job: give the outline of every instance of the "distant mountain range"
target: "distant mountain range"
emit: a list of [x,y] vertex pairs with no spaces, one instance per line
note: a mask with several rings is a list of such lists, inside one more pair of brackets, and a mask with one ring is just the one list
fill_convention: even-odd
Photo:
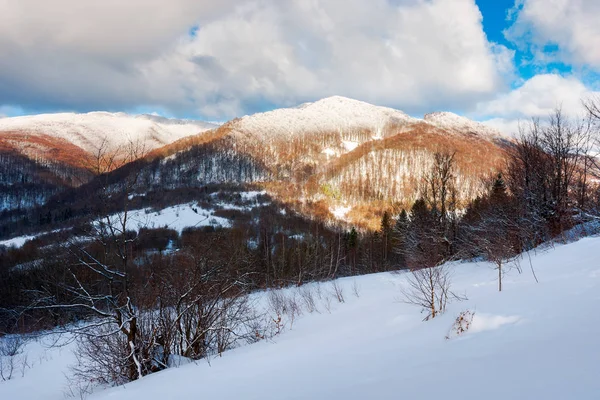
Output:
[[[93,179],[98,170],[92,168],[94,158],[105,152],[130,161],[141,156],[145,162],[136,167],[145,177],[145,187],[139,186],[136,190],[232,183],[261,185],[277,199],[293,206],[300,212],[318,218],[342,219],[363,226],[373,226],[379,217],[373,207],[409,206],[419,195],[420,182],[430,167],[435,152],[456,152],[458,192],[462,200],[471,199],[482,191],[482,178],[501,168],[508,140],[497,131],[482,124],[448,112],[431,113],[420,119],[411,117],[401,111],[336,96],[290,108],[241,117],[220,125],[197,121],[168,119],[149,115],[132,116],[120,113],[50,114],[0,119],[0,183],[3,188],[0,207],[7,210],[38,206],[68,187],[76,187]],[[144,150],[127,159],[126,152],[133,145]]]

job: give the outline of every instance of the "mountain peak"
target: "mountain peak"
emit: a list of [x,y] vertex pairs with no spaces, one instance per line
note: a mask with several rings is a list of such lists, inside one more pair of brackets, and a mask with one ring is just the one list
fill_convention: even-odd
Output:
[[425,115],[423,119],[426,122],[437,127],[465,134],[480,134],[480,135],[497,137],[502,136],[500,132],[495,129],[481,123],[469,119],[451,112],[443,111],[438,112],[433,112]]
[[149,150],[171,143],[184,137],[197,134],[216,127],[212,124],[196,121],[170,119],[148,115],[130,115],[123,113],[101,112],[77,113],[60,113],[13,117],[0,119],[0,139],[3,132],[21,133],[44,135],[64,139],[88,152],[95,152],[106,140],[111,148],[116,148],[125,145],[131,141],[135,142],[142,141]]
[[365,129],[374,130],[380,130],[388,124],[399,124],[417,121],[401,111],[385,107],[377,106],[364,102],[340,96],[332,96],[313,102],[305,103],[293,108],[283,108],[243,117],[238,122],[237,128],[242,130],[260,132],[267,136],[276,136],[294,134],[304,132],[334,132]]

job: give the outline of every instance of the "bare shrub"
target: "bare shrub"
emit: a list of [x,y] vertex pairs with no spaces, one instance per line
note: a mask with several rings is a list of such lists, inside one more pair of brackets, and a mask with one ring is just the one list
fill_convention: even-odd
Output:
[[344,293],[343,289],[336,280],[331,281],[332,293],[334,297],[339,303],[343,303],[345,302]]
[[290,321],[290,329],[292,329],[295,319],[301,315],[302,315],[302,308],[295,293],[291,293],[293,294],[286,296],[288,315]]
[[299,294],[303,302],[305,308],[309,313],[318,312],[318,310],[314,294],[313,288],[310,286],[304,286],[299,289]]
[[111,334],[111,327],[103,325],[98,327],[88,335],[81,335],[77,337],[77,345],[74,353],[77,360],[76,364],[72,368],[72,375],[71,384],[75,386],[82,396],[90,387],[126,384],[129,380],[128,375],[128,370],[129,366],[127,362],[129,352],[126,338],[120,335],[115,335]]
[[360,288],[357,281],[356,282],[356,278],[353,282],[352,289],[353,294],[358,298],[360,297]]
[[261,329],[260,325],[260,316],[258,315],[254,306],[249,300],[246,296],[222,302],[219,312],[216,325],[211,331],[213,338],[208,343],[214,342],[216,351],[220,356],[224,352],[237,346],[239,342],[251,343],[256,341],[256,337],[255,333],[257,329]]
[[281,316],[288,313],[287,305],[288,306],[285,296],[281,290],[270,290],[268,296],[268,307],[271,312],[277,316]]
[[289,328],[292,329],[295,319],[302,314],[302,308],[295,293],[292,293],[288,295],[282,290],[273,290],[269,292],[269,303],[268,307],[275,325],[277,334],[283,330],[286,321],[282,318],[285,316],[289,322]]
[[11,380],[16,372],[20,372],[23,377],[26,369],[29,368],[27,354],[24,353],[24,348],[26,344],[26,340],[21,335],[13,335],[0,338],[0,378],[3,381]]
[[449,269],[445,264],[430,268],[425,268],[413,271],[408,275],[407,282],[408,286],[402,289],[403,302],[421,307],[423,312],[427,314],[423,321],[431,319],[445,312],[448,302],[455,300],[463,300],[465,297],[460,297],[451,291],[451,275]]
[[326,295],[323,300],[324,302],[323,304],[326,310],[330,315],[331,313],[331,297],[328,295]]
[[317,297],[321,300],[323,295],[322,286],[320,282],[317,282],[315,285],[315,290]]
[[456,319],[451,328],[449,332],[445,338],[448,340],[454,337],[460,336],[467,332],[471,326],[475,313],[468,310],[461,312]]

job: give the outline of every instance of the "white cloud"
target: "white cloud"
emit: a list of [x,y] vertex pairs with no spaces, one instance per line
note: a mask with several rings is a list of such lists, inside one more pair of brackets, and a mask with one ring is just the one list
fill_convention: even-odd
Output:
[[521,125],[528,122],[530,120],[520,119],[493,118],[488,120],[482,121],[482,123],[510,137],[518,137],[520,127],[525,125]]
[[[208,117],[223,118],[254,111],[265,105],[290,105],[334,94],[345,95],[376,103],[391,105],[413,112],[429,111],[435,108],[459,108],[490,97],[503,86],[505,76],[512,73],[512,53],[504,47],[488,42],[482,28],[480,12],[473,0],[274,0],[213,1],[177,0],[168,3],[160,0],[58,1],[24,0],[0,4],[0,103],[15,103],[30,107],[41,103],[55,107],[120,108],[145,106],[165,108],[177,113],[197,113]],[[186,35],[192,25],[199,25],[194,37]]]
[[[555,57],[564,62],[590,66],[596,69],[600,69],[600,25],[597,20],[600,13],[600,2],[596,0],[517,0],[517,8],[513,11],[514,23],[506,32],[508,38],[523,46],[531,46],[539,61],[546,62]],[[558,53],[553,55],[544,52],[544,47],[548,45],[558,45]]]
[[18,48],[23,51],[39,51],[45,46],[50,52],[78,54],[82,56],[118,63],[123,56],[127,60],[150,58],[159,55],[193,25],[217,17],[237,2],[233,0],[168,0],[105,0],[101,1],[89,0],[20,0],[0,2],[0,45]]
[[582,100],[592,97],[598,96],[600,92],[593,92],[575,77],[569,76],[565,77],[557,74],[542,74],[537,75],[523,83],[523,85],[507,93],[502,93],[495,100],[479,103],[473,115],[481,119],[487,119],[485,123],[506,133],[513,134],[517,131],[519,121],[526,121],[534,117],[545,118],[559,106],[565,114],[573,117],[582,116],[584,112]]
[[502,94],[492,101],[481,103],[477,106],[477,113],[482,115],[534,117],[546,116],[557,107],[561,107],[566,113],[575,114],[581,111],[581,100],[591,93],[582,82],[574,77],[566,77],[556,74],[542,74],[537,75],[523,83],[523,85],[508,93]]

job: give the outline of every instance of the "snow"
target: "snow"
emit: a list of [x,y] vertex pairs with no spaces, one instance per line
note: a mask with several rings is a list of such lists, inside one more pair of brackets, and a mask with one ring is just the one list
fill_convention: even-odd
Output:
[[38,235],[35,235],[31,236],[22,236],[13,238],[8,240],[0,241],[0,246],[13,247],[19,248],[23,246],[27,241],[35,239]]
[[[214,215],[215,210],[202,208],[197,202],[191,202],[157,210],[150,208],[129,211],[127,215],[127,230],[138,231],[142,228],[147,228],[151,229],[160,228],[167,228],[175,230],[181,233],[185,228],[210,226],[217,227],[231,227],[232,223],[229,219]],[[269,204],[268,202],[258,203],[258,197],[268,193],[265,191],[245,191],[239,193],[242,201],[248,204],[238,205],[232,204],[222,201],[214,204],[219,208],[229,210],[249,211],[255,207],[261,207]],[[119,226],[123,218],[123,213],[109,216],[111,223]],[[214,193],[212,197],[216,197],[219,193]]]
[[342,142],[344,147],[348,152],[352,151],[358,147],[359,145],[359,143],[355,141],[344,141]]
[[[522,260],[522,274],[515,268],[508,270],[504,280],[504,292],[497,292],[496,272],[489,263],[452,263],[454,292],[467,295],[468,300],[450,303],[446,314],[425,323],[418,308],[401,302],[401,288],[406,286],[406,274],[385,273],[337,280],[344,293],[345,303],[338,303],[332,296],[333,286],[329,283],[312,284],[282,290],[288,296],[311,290],[321,294],[315,313],[305,312],[293,322],[286,320],[286,330],[272,340],[238,348],[210,361],[194,363],[148,376],[125,386],[96,392],[90,399],[103,400],[137,399],[156,400],[197,398],[200,392],[202,397],[227,400],[308,399],[443,399],[452,400],[561,399],[596,400],[600,391],[598,376],[600,324],[596,309],[600,299],[600,266],[596,260],[600,238],[594,237],[531,254],[531,260],[540,282],[536,283],[530,271],[528,257]],[[34,365],[24,376],[0,384],[0,399],[62,399],[66,378],[58,371],[68,373],[64,366],[73,358],[64,349],[59,353],[51,353],[49,361]],[[446,339],[456,317],[465,309],[474,312],[472,327],[463,335]],[[262,291],[255,296],[267,298]]]
[[[142,228],[154,229],[157,228],[167,228],[175,230],[181,233],[185,228],[192,227],[218,226],[227,227],[231,227],[231,221],[225,218],[214,216],[214,211],[204,209],[194,202],[170,207],[156,211],[151,208],[129,211],[127,215],[126,230],[138,231]],[[109,217],[111,222],[119,226],[123,218],[123,214],[116,214]]]
[[49,135],[63,139],[89,152],[94,152],[99,149],[105,139],[110,149],[115,149],[130,143],[143,144],[147,151],[166,145],[185,137],[198,134],[217,127],[216,125],[200,121],[170,119],[149,115],[129,115],[122,113],[92,112],[87,114],[69,113],[43,114],[30,116],[23,116],[0,119],[0,132],[18,132]]
[[62,231],[60,229],[50,231],[38,233],[34,235],[25,235],[1,241],[0,242],[0,246],[13,247],[18,248],[22,247],[25,243],[29,241],[48,234],[56,233]]
[[351,210],[352,208],[348,206],[337,206],[337,207],[330,209],[330,211],[334,216],[334,217],[338,219],[343,220],[346,216]]
[[[137,231],[141,228],[161,228],[166,227],[177,231],[181,233],[185,228],[210,226],[217,227],[230,227],[232,223],[226,218],[215,216],[213,209],[204,209],[195,202],[191,202],[157,210],[149,208],[128,211],[127,230]],[[218,208],[227,210],[250,211],[254,208],[266,206],[271,203],[269,201],[259,202],[258,197],[267,195],[267,191],[246,191],[238,192],[244,204],[240,205],[231,204],[223,201],[214,203]],[[55,230],[34,235],[26,235],[0,241],[0,246],[20,248],[28,241],[47,234],[59,232],[61,230]],[[109,216],[111,222],[119,226],[124,214],[120,213]],[[138,196],[144,198],[145,194],[128,195],[129,201]],[[219,194],[214,193],[213,197]],[[80,236],[79,240],[84,240]]]
[[[13,400],[21,399],[25,400],[42,399],[65,399],[69,389],[67,373],[69,372],[69,367],[76,362],[76,358],[72,350],[75,348],[70,336],[52,334],[51,335],[28,339],[23,351],[15,357],[17,369],[13,374],[13,378],[3,382],[0,378],[0,398]],[[5,360],[5,372],[7,371]],[[0,338],[1,341],[7,338]]]
[[333,157],[337,155],[338,153],[337,151],[331,148],[327,148],[325,149],[321,152],[329,157]]
[[240,120],[238,129],[253,132],[260,132],[267,137],[273,137],[295,135],[310,132],[338,132],[345,134],[363,128],[372,129],[380,133],[388,123],[406,123],[418,121],[403,112],[390,108],[376,106],[363,102],[339,96],[334,96],[312,103],[307,103],[294,108],[280,109],[244,117]]
[[493,138],[497,138],[503,136],[501,132],[492,127],[449,112],[435,112],[424,115],[424,121],[430,124],[440,128],[463,134],[476,133],[476,134]]
[[[373,133],[372,140],[382,140],[385,136],[385,129],[388,124],[407,126],[415,124],[424,123],[456,133],[465,134],[476,133],[486,137],[499,137],[503,135],[493,128],[449,112],[436,112],[425,115],[423,119],[414,118],[399,110],[391,108],[372,105],[368,103],[339,96],[334,96],[311,103],[307,103],[294,108],[285,108],[244,117],[236,121],[234,126],[237,130],[249,132],[258,132],[266,138],[283,138],[307,133],[332,132],[339,132],[344,138],[362,129],[370,129]],[[361,142],[346,140],[341,142],[346,151],[353,151]],[[325,148],[324,153],[332,157],[334,150]]]
[[360,142],[354,141],[342,140],[340,148],[336,149],[329,147],[323,149],[321,153],[326,155],[328,159],[334,157],[338,157],[354,150],[360,145]]
[[261,191],[252,191],[240,192],[240,195],[244,201],[248,202],[249,201],[256,201],[258,196],[263,196],[267,195],[267,191],[263,190]]

